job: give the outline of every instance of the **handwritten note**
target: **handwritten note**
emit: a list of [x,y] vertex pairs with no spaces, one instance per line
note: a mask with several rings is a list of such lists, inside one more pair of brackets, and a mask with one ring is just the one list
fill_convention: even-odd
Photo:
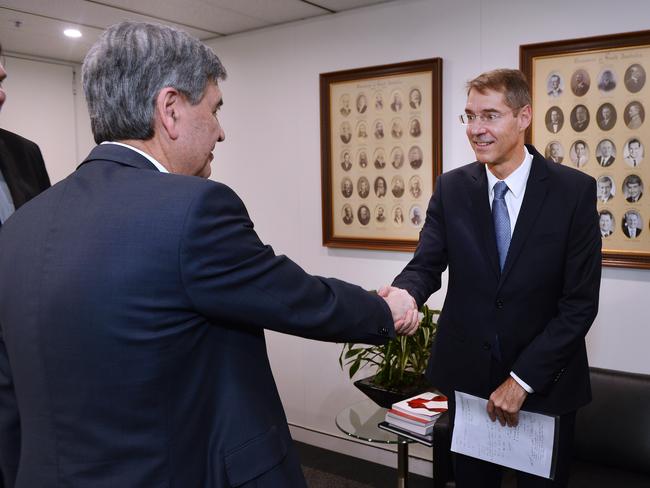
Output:
[[556,417],[525,411],[519,411],[519,423],[517,427],[502,426],[498,421],[492,422],[486,412],[487,400],[457,391],[455,395],[456,401],[456,411],[451,451],[547,478],[553,478],[552,466]]

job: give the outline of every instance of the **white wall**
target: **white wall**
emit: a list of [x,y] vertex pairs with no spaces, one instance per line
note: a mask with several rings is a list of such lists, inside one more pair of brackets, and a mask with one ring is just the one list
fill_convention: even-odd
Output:
[[[213,176],[233,186],[245,201],[260,236],[279,252],[289,255],[311,273],[342,278],[372,289],[393,279],[411,256],[406,253],[327,249],[321,246],[321,209],[318,74],[324,72],[432,57],[443,57],[443,164],[445,172],[474,159],[456,115],[463,112],[465,101],[463,83],[484,70],[500,67],[518,67],[519,44],[646,29],[650,6],[644,1],[573,1],[439,0],[435,1],[401,1],[343,14],[217,40],[211,44],[229,71],[229,79],[222,85],[225,99],[222,117],[227,140],[216,149]],[[334,413],[362,397],[338,368],[339,345],[323,344],[276,334],[267,334],[274,373],[291,423],[338,436],[333,420]],[[591,365],[650,374],[650,361],[645,353],[650,339],[650,325],[647,320],[650,304],[643,298],[650,295],[650,271],[604,268],[600,312],[587,339]],[[318,439],[316,435],[294,428],[296,437],[332,448],[350,451],[342,442]],[[430,299],[432,306],[441,307],[445,288]]]
[[[320,128],[318,74],[323,72],[432,57],[443,57],[443,164],[445,172],[474,159],[456,116],[464,110],[464,82],[484,70],[500,67],[518,67],[519,44],[646,29],[650,6],[645,0],[581,0],[577,1],[423,0],[397,2],[212,41],[211,45],[229,70],[229,79],[222,84],[225,100],[222,115],[227,140],[216,148],[212,177],[231,185],[245,201],[260,236],[280,253],[287,254],[311,273],[342,278],[372,289],[391,280],[411,258],[409,253],[330,249],[321,246]],[[290,422],[296,438],[386,463],[395,461],[392,455],[347,442],[333,423],[335,412],[362,398],[338,366],[339,345],[320,343],[269,332],[268,341],[273,369]],[[21,133],[41,144],[54,181],[73,169],[93,145],[81,92],[71,98],[41,87],[61,78],[57,68],[42,62],[38,67],[9,60],[8,103],[0,118],[1,126]],[[650,361],[644,353],[650,340],[649,309],[650,271],[604,268],[600,313],[587,339],[591,365],[650,374]],[[60,126],[77,127],[74,137],[55,135]],[[438,309],[443,303],[445,285],[429,302]],[[427,449],[413,450],[420,457],[431,456]],[[431,467],[417,464],[416,471],[428,473]]]

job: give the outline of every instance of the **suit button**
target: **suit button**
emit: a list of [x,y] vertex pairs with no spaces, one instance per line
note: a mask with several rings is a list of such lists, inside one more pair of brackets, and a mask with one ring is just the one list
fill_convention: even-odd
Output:
[[498,309],[502,309],[504,305],[504,304],[503,300],[499,299],[497,299],[495,303],[495,304]]
[[380,332],[380,334],[385,336],[388,335],[388,329],[384,327],[382,327],[379,332]]
[[491,344],[488,342],[484,342],[483,345],[483,349],[487,351],[491,349]]

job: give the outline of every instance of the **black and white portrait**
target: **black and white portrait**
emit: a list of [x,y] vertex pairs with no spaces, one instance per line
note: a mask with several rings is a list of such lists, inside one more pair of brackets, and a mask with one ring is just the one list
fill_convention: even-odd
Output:
[[564,115],[561,109],[557,106],[553,106],[547,110],[545,117],[545,121],[546,127],[548,131],[554,134],[559,132],[562,128],[564,123]]
[[578,132],[582,132],[588,127],[590,119],[590,115],[588,110],[585,105],[580,104],[575,106],[571,112],[570,117],[570,124],[574,131]]
[[583,69],[578,69],[572,74],[571,81],[571,89],[574,94],[579,97],[584,96],[588,91],[590,87],[590,77],[587,71]]
[[629,66],[626,70],[624,77],[624,83],[627,90],[632,93],[636,93],[640,91],[644,86],[646,81],[646,73],[644,68],[640,64],[636,63]]

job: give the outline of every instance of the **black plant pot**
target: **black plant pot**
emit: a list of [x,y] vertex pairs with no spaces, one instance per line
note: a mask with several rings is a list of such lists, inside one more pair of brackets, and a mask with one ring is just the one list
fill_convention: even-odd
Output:
[[378,405],[384,408],[391,408],[392,404],[413,396],[421,392],[429,390],[430,386],[423,375],[419,375],[420,379],[412,384],[395,388],[389,388],[377,385],[373,382],[374,376],[361,379],[354,382],[354,385],[373,401]]

